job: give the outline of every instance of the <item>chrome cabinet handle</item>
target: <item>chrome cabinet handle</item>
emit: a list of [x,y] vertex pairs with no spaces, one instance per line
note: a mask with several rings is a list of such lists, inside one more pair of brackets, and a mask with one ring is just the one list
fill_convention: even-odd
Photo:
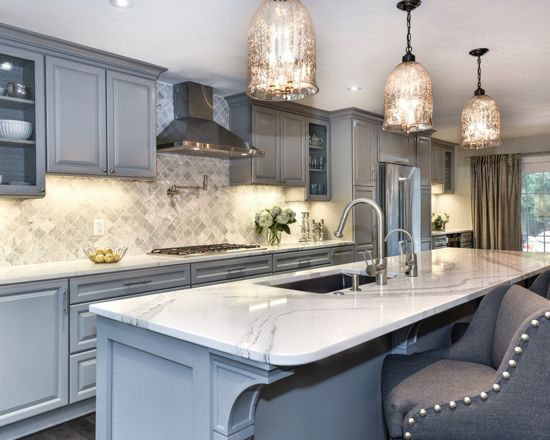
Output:
[[112,168],[110,171],[110,174],[115,174],[116,170],[117,169]]
[[107,168],[103,168],[101,171],[106,174],[107,172]]
[[126,282],[123,284],[127,287],[133,287],[150,284],[153,281],[151,280],[142,280],[144,281],[130,282]]

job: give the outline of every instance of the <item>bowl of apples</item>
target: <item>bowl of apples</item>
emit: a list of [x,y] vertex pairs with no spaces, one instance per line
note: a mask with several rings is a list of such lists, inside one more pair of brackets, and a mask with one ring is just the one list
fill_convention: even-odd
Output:
[[95,249],[89,248],[85,248],[84,251],[87,256],[93,263],[100,264],[108,264],[117,263],[122,260],[128,250],[127,246],[122,248],[114,248],[116,249],[108,248],[101,248]]

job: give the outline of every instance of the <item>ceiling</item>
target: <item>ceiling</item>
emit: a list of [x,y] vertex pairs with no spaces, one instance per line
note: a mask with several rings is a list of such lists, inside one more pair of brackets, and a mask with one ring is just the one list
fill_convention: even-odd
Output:
[[[423,0],[422,6],[413,13],[413,46],[417,59],[428,68],[434,83],[434,128],[438,130],[436,137],[453,141],[458,141],[460,112],[466,99],[473,94],[476,84],[476,61],[467,54],[470,49],[484,45],[492,50],[484,59],[483,84],[488,94],[495,98],[502,111],[504,138],[550,133],[550,29],[548,22],[550,3],[546,0],[459,0]],[[123,10],[110,7],[108,0],[1,0],[0,5],[0,20],[5,23],[164,66],[170,70],[162,78],[169,83],[189,79],[215,86],[217,93],[225,95],[246,90],[247,56],[246,40],[249,22],[260,0],[137,0],[134,9]],[[405,47],[405,14],[395,8],[394,0],[302,0],[311,13],[317,31],[319,94],[303,103],[330,110],[354,106],[378,113],[383,112],[383,89],[387,75],[400,60]],[[358,92],[347,91],[352,84],[363,88]]]

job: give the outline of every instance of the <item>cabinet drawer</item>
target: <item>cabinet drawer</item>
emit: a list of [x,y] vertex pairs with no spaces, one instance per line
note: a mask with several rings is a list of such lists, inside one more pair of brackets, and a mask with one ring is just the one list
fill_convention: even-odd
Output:
[[345,246],[339,247],[333,249],[333,264],[336,265],[351,263],[356,260],[355,248],[354,244],[349,246]]
[[96,392],[96,350],[91,350],[86,352],[70,356],[70,365],[69,396],[71,404],[83,400],[94,397]]
[[272,271],[272,257],[269,255],[220,260],[209,262],[191,264],[191,280],[193,285],[240,279],[248,277],[271,273]]
[[190,284],[190,264],[148,269],[127,271],[115,273],[74,278],[70,279],[70,296],[71,304],[74,304],[111,298],[132,295],[141,293],[152,292],[174,288],[184,287]]
[[74,305],[70,307],[70,353],[74,353],[87,350],[94,349],[96,346],[96,315],[88,311],[91,303],[83,303],[85,304]]
[[276,254],[273,255],[274,263],[274,272],[291,271],[332,264],[332,249],[318,249],[320,250],[315,250],[292,252]]

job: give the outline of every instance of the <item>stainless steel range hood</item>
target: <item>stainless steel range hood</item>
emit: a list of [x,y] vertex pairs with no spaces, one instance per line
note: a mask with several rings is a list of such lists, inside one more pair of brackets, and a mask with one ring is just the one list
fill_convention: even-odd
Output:
[[157,148],[159,152],[186,155],[193,155],[224,158],[235,158],[262,157],[264,153],[222,126],[213,121],[213,91],[211,87],[192,82],[185,82],[174,85],[173,90],[174,114],[175,118],[157,137]]

